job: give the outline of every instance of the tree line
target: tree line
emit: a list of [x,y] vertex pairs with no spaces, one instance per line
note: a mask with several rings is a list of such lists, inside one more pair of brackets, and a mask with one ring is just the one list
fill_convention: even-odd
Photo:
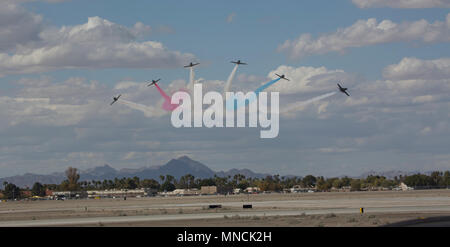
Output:
[[[393,179],[388,179],[383,176],[370,175],[363,179],[345,177],[325,178],[321,176],[316,177],[312,175],[308,175],[304,177],[291,177],[276,175],[263,178],[254,178],[239,174],[233,176],[219,177],[215,175],[211,178],[196,178],[192,174],[187,174],[177,179],[171,175],[160,175],[158,180],[152,179],[141,179],[138,177],[118,178],[101,180],[79,181],[80,176],[76,168],[69,167],[65,173],[67,178],[59,184],[43,184],[36,182],[31,189],[27,189],[20,188],[11,183],[3,182],[4,190],[0,191],[5,199],[23,198],[29,196],[45,196],[47,190],[56,191],[76,191],[124,189],[128,190],[140,188],[147,188],[159,191],[172,191],[176,189],[199,189],[203,186],[217,186],[218,193],[224,193],[231,192],[235,189],[239,189],[244,190],[249,187],[257,187],[262,191],[270,191],[279,192],[297,186],[307,189],[315,189],[318,191],[329,191],[332,189],[339,189],[346,188],[352,191],[367,190],[375,189],[380,187],[390,189],[396,187],[402,182],[411,187],[418,188],[441,188],[450,186],[450,171],[442,172],[437,171],[433,172],[429,175],[421,174],[416,174],[408,176],[400,176]],[[27,191],[32,193],[23,193]]]

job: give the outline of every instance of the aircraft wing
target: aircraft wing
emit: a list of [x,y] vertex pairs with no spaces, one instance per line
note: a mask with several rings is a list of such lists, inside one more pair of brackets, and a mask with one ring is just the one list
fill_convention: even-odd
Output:
[[344,93],[348,96],[350,96],[345,90]]

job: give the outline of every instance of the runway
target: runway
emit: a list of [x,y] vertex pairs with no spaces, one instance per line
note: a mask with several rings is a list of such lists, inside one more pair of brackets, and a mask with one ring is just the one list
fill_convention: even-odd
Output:
[[[333,209],[324,209],[302,210],[278,210],[256,211],[245,211],[221,213],[184,214],[164,215],[138,216],[101,217],[87,218],[50,219],[42,220],[7,221],[0,222],[0,227],[24,227],[47,226],[59,226],[82,225],[105,223],[145,222],[150,221],[190,220],[205,219],[217,219],[236,216],[243,217],[282,216],[311,215],[340,214],[358,214],[360,208],[337,208]],[[415,206],[407,207],[403,206],[399,207],[364,208],[364,212],[367,214],[374,213],[383,213],[387,212],[392,213],[419,212],[448,212],[450,215],[450,205],[446,206],[425,206],[419,207]]]
[[[374,192],[348,192],[299,193],[287,194],[280,193],[249,195],[234,195],[226,196],[220,195],[208,196],[165,197],[114,199],[87,199],[60,201],[37,201],[0,203],[0,227],[43,226],[75,226],[131,223],[142,222],[154,222],[153,225],[157,225],[163,222],[172,222],[171,225],[188,224],[187,220],[191,222],[212,219],[216,222],[221,222],[225,219],[234,217],[243,219],[247,217],[279,216],[322,215],[332,214],[342,215],[341,220],[346,221],[345,217],[359,216],[359,208],[363,208],[366,215],[375,214],[384,215],[385,222],[393,223],[392,218],[396,214],[402,214],[403,219],[395,218],[399,221],[425,216],[450,216],[450,190],[431,190],[429,191],[418,191],[396,192],[392,191]],[[210,204],[219,204],[223,207],[217,209],[208,209]],[[243,204],[251,204],[253,209],[243,209]],[[405,213],[410,215],[404,217]]]

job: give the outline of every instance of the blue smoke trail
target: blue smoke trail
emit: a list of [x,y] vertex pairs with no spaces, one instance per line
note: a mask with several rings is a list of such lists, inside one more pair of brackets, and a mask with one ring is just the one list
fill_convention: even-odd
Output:
[[267,88],[273,84],[279,81],[282,78],[278,78],[276,79],[275,79],[269,82],[258,88],[254,91],[255,93],[255,94],[259,95],[259,93]]
[[260,92],[261,92],[267,88],[280,80],[282,78],[278,78],[273,80],[272,80],[258,88],[254,91],[255,94],[250,97],[249,98],[247,102],[247,100],[243,101],[239,101],[236,97],[234,97],[226,101],[226,109],[228,110],[232,110],[232,109],[236,110],[241,107],[243,106],[247,106],[248,105],[256,99],[255,95],[258,96]]

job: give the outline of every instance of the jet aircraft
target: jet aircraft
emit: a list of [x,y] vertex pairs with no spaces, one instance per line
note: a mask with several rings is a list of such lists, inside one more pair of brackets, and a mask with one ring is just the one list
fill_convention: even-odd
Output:
[[200,63],[194,63],[193,65],[192,61],[189,65],[184,66],[185,68],[189,67],[193,67],[199,64]]
[[146,86],[151,86],[155,84],[162,79],[157,79],[159,80],[152,80],[152,82]]
[[119,98],[120,98],[121,94],[119,96],[115,97],[113,97],[113,101],[110,105],[114,104]]
[[347,95],[348,97],[349,95],[346,91],[349,89],[347,88],[342,88],[340,84],[339,86],[339,82],[337,85],[338,85],[340,92],[341,92]]
[[247,65],[247,63],[241,62],[241,60],[236,61],[238,62],[232,61],[230,62],[238,65],[242,65],[240,64],[244,65]]
[[284,74],[282,75],[275,74],[281,79],[285,79],[284,80],[290,81],[290,80],[286,78]]

